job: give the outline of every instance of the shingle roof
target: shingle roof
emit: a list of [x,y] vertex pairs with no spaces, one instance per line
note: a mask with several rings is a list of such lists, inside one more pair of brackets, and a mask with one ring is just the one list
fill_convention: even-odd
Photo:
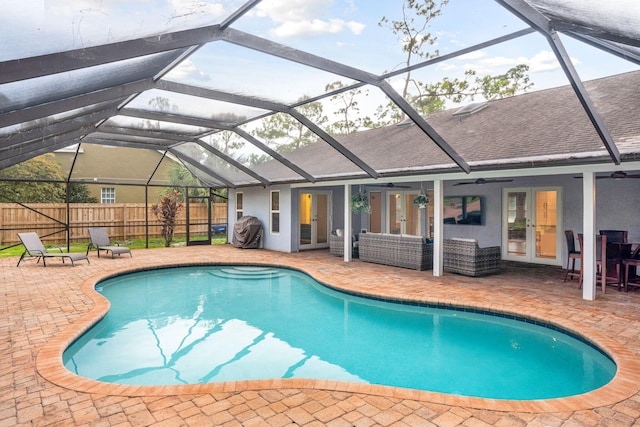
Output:
[[[487,108],[463,117],[453,115],[459,108],[428,115],[425,120],[432,126],[472,165],[496,166],[507,163],[517,168],[571,163],[573,159],[579,158],[605,162],[610,160],[603,143],[569,85],[488,102]],[[342,144],[377,170],[390,175],[419,173],[433,171],[459,171],[456,165],[416,126],[409,122],[336,137]],[[585,86],[625,159],[640,159],[640,101],[640,70],[587,82]],[[321,140],[314,144],[290,153],[289,159],[316,176],[328,177],[350,177],[365,176],[345,157],[335,155],[330,147]],[[266,164],[256,169],[260,172],[271,169],[272,165]]]

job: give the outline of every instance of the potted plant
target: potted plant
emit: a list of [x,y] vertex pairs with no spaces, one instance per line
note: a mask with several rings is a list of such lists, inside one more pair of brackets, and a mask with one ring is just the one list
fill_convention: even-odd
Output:
[[427,206],[429,201],[428,197],[424,194],[419,194],[421,195],[416,196],[413,201],[413,205],[419,209],[425,209]]
[[351,204],[351,208],[352,212],[357,213],[364,212],[369,213],[371,209],[368,197],[366,193],[362,192],[359,192],[352,195]]

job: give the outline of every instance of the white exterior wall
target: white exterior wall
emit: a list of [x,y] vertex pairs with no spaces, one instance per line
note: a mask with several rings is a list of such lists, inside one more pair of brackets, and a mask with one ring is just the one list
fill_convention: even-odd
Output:
[[[556,186],[562,188],[562,228],[560,232],[570,229],[576,234],[583,232],[582,179],[576,179],[579,173],[562,175],[550,175],[531,177],[514,177],[512,182],[478,185],[452,186],[460,180],[444,181],[444,196],[469,196],[476,195],[484,197],[485,218],[483,226],[463,225],[444,225],[444,238],[461,237],[478,239],[482,246],[501,245],[502,213],[502,188],[521,187],[545,187]],[[244,195],[244,214],[258,217],[262,221],[265,228],[263,243],[266,249],[287,252],[297,251],[297,205],[296,198],[300,189],[292,189],[287,185],[264,188],[260,187],[239,189]],[[596,229],[620,229],[629,230],[629,242],[640,242],[640,179],[627,179],[622,180],[600,179],[596,181],[597,200]],[[332,191],[332,230],[343,227],[343,185],[321,188]],[[280,190],[280,234],[272,235],[269,231],[269,193],[275,189]],[[232,231],[235,220],[235,191],[231,190],[229,201],[229,226]],[[361,227],[368,228],[368,216],[353,214],[353,229],[358,231]],[[566,260],[566,245],[562,244],[561,260]],[[432,184],[425,180],[424,190],[432,190]]]
[[[291,202],[291,188],[287,185],[262,188],[263,187],[243,188],[235,190],[231,189],[229,191],[228,211],[229,225],[229,241],[231,242],[233,230],[236,218],[236,193],[239,192],[243,193],[243,214],[246,216],[255,216],[261,221],[264,230],[261,248],[284,252],[291,252],[292,233]],[[274,190],[280,190],[280,232],[277,234],[272,234],[270,230],[270,192]]]

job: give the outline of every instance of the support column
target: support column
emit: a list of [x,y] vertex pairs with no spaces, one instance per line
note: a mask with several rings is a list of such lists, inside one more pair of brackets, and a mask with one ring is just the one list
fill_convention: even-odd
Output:
[[443,272],[443,211],[443,181],[440,179],[434,179],[434,214],[433,255],[433,276],[442,276]]
[[583,172],[583,230],[582,267],[583,275],[583,299],[588,300],[594,300],[596,296],[596,250],[595,246],[596,222],[596,197],[595,172]]
[[350,262],[352,258],[352,243],[351,238],[352,234],[351,207],[351,197],[352,199],[351,184],[345,184],[344,187],[344,252],[344,262]]

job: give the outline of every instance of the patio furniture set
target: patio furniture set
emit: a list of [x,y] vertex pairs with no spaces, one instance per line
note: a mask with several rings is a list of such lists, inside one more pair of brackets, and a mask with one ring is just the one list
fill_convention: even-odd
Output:
[[61,247],[46,248],[36,232],[17,233],[19,238],[25,248],[25,250],[20,257],[17,266],[26,258],[34,258],[38,264],[41,259],[45,268],[46,266],[46,259],[57,258],[61,259],[63,263],[68,259],[74,267],[76,261],[85,260],[90,263],[88,256],[90,249],[96,249],[100,258],[100,251],[110,252],[113,259],[116,254],[119,256],[127,253],[132,257],[131,250],[127,247],[111,244],[106,228],[102,227],[89,227],[88,229],[91,241],[88,246],[86,253],[78,252],[64,252]]
[[[380,233],[363,233],[352,237],[352,257],[359,257],[360,261],[413,269],[421,271],[433,268],[433,241],[420,236]],[[501,269],[501,248],[497,246],[481,248],[476,239],[451,238],[443,241],[443,267],[445,272],[455,273],[470,276],[481,276],[499,273]],[[344,256],[344,237],[339,229],[330,236],[330,251],[334,256]]]
[[[640,243],[634,243],[628,242],[628,230],[601,230],[596,236],[596,276],[597,282],[605,293],[607,284],[616,286],[618,290],[628,291],[629,286],[640,287],[639,277],[636,270],[640,265]],[[579,285],[582,286],[583,276],[582,262],[583,246],[583,233],[578,233],[579,246],[576,250],[574,232],[566,229],[565,234],[567,249],[566,271],[564,281],[578,279]],[[576,259],[580,262],[579,269],[575,267]]]

